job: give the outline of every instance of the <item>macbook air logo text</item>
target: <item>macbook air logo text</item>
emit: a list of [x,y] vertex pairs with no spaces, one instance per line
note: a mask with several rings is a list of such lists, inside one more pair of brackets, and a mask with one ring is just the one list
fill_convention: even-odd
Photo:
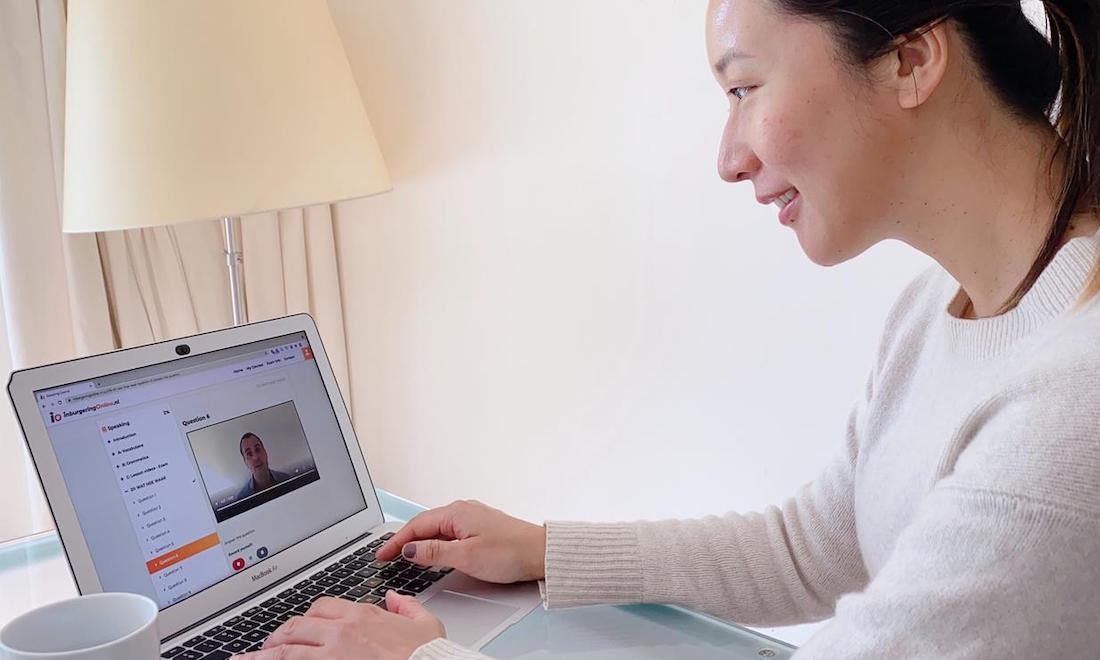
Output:
[[258,573],[251,576],[252,581],[256,581],[261,579],[271,574],[277,570],[277,565],[273,565],[268,568]]

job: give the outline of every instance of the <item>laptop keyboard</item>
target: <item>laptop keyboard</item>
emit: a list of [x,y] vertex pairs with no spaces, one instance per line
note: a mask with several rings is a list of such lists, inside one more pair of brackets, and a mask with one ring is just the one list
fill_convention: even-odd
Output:
[[384,594],[391,589],[405,595],[418,595],[454,569],[448,568],[434,570],[420,567],[402,558],[387,562],[376,560],[375,551],[394,534],[387,533],[276,595],[249,609],[162,653],[161,657],[176,660],[224,660],[235,654],[259,649],[268,635],[293,616],[304,614],[314,600],[326,595],[384,607]]

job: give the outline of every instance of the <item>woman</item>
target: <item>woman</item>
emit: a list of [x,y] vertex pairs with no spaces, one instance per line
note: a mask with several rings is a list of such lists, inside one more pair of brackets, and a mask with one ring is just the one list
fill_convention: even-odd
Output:
[[[834,618],[795,655],[799,658],[1096,658],[1100,646],[1100,367],[1100,271],[1096,270],[1100,169],[1100,1],[1064,0],[1045,2],[1053,43],[1046,41],[1013,1],[712,0],[708,13],[708,52],[717,79],[731,101],[718,164],[725,181],[750,181],[761,203],[777,203],[781,223],[794,231],[809,258],[822,265],[840,264],[885,238],[902,240],[938,262],[905,290],[892,311],[866,391],[850,417],[845,446],[818,478],[781,507],[759,514],[631,524],[524,523],[476,503],[461,502],[419,515],[379,551],[379,559],[403,555],[422,565],[450,565],[482,579],[501,582],[544,579],[548,607],[648,601],[680,604],[736,621],[771,626]],[[389,612],[327,599],[274,633],[256,658],[481,658],[441,638],[442,628],[416,601],[389,594]],[[1047,119],[1064,82],[1055,128]]]

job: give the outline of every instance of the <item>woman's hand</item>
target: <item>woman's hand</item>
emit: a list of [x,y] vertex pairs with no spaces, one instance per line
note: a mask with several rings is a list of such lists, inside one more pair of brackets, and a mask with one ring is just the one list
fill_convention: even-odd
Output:
[[401,553],[408,560],[422,566],[452,567],[475,578],[496,583],[508,583],[543,579],[545,575],[546,528],[510,516],[476,501],[458,501],[444,507],[423,512],[411,520],[375,552],[378,560],[389,561]]
[[319,598],[304,615],[291,618],[268,637],[261,650],[233,657],[243,660],[407,660],[415,650],[424,644],[445,635],[444,626],[414,598],[389,591],[386,596],[387,611],[379,607],[330,597]]

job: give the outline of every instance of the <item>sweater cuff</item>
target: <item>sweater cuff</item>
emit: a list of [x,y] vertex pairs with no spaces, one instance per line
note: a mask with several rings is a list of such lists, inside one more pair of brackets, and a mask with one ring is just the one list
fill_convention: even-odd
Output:
[[549,609],[594,605],[638,603],[643,601],[642,584],[642,563],[640,558],[637,527],[634,523],[585,523],[548,521],[545,566],[545,584],[544,605]]
[[409,660],[488,660],[487,656],[464,647],[445,638],[438,638],[421,646],[412,653]]

